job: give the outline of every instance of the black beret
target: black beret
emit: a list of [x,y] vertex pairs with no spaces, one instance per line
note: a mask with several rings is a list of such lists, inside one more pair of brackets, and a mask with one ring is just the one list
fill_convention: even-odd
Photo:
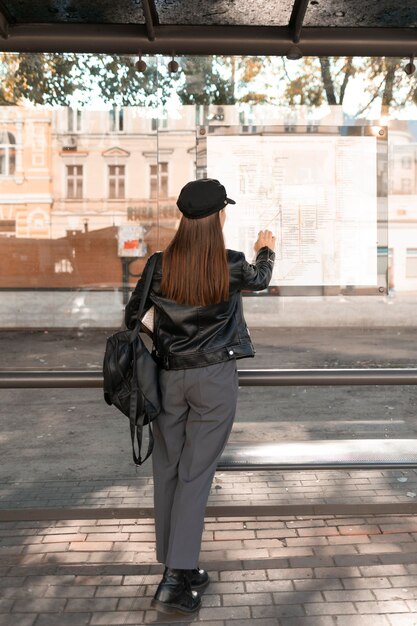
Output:
[[177,206],[184,216],[190,219],[197,219],[206,217],[219,211],[229,204],[236,204],[235,201],[227,197],[225,188],[218,180],[207,178],[188,182],[182,189],[177,201]]

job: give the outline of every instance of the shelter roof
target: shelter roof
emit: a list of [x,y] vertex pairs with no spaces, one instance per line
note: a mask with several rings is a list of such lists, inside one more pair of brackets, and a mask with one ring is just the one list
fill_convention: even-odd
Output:
[[304,55],[346,55],[409,56],[417,53],[417,3],[405,0],[283,0],[272,2],[268,0],[117,0],[4,0],[0,0],[0,51],[85,52],[176,54],[275,54],[279,55],[298,54],[292,47],[297,46]]

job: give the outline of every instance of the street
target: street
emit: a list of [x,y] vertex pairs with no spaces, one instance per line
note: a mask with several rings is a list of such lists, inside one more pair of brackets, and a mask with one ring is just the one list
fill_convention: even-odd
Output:
[[[106,406],[100,389],[40,389],[2,390],[1,424],[2,458],[0,474],[2,481],[29,480],[44,481],[53,478],[88,480],[151,475],[150,460],[136,472],[131,459],[128,420],[114,408]],[[339,386],[332,387],[243,387],[240,391],[237,414],[230,441],[267,441],[354,438],[398,438],[417,437],[417,390],[412,386]],[[351,329],[258,328],[251,331],[257,354],[255,359],[241,359],[238,368],[322,368],[417,367],[417,344],[415,328]],[[100,370],[106,338],[112,331],[101,330],[2,331],[1,338],[3,360],[2,369],[19,369]]]

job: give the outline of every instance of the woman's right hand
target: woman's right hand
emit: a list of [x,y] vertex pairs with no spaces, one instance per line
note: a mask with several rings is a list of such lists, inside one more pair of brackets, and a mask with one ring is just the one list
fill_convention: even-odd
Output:
[[255,252],[257,253],[261,248],[266,246],[273,251],[275,250],[276,239],[272,232],[268,230],[259,231],[257,240],[254,245]]

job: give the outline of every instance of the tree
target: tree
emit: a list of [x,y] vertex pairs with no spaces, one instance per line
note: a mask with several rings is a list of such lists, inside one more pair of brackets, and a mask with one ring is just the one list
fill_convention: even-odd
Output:
[[287,79],[284,95],[288,104],[302,104],[314,107],[322,105],[326,100],[329,105],[342,105],[350,78],[355,76],[357,69],[354,64],[352,57],[305,57],[299,61],[295,68],[294,76],[294,61],[282,60],[284,73]]
[[303,105],[320,106],[323,101],[323,93],[322,86],[317,79],[317,68],[313,67],[314,60],[308,58],[303,60],[303,64],[300,67],[301,71],[293,77],[290,77],[287,66],[287,62],[283,59],[283,68],[286,78],[284,94],[284,99],[287,104],[294,105],[294,104]]
[[[361,105],[355,116],[360,116],[375,102],[379,101],[380,117],[389,115],[391,109],[403,108],[407,102],[417,102],[417,85],[415,77],[406,75],[403,69],[404,61],[399,58],[384,57],[346,58],[343,66],[336,75],[331,68],[332,61],[329,57],[320,58],[322,78],[328,104],[342,104],[348,82],[354,75],[361,74],[364,78],[364,95],[368,97],[365,105]],[[338,82],[339,98],[336,97],[335,86]],[[336,57],[333,62],[337,61]]]
[[0,105],[29,103],[70,106],[74,101],[82,105],[88,103],[94,95],[100,98],[102,102],[120,106],[140,106],[164,108],[173,97],[182,104],[215,105],[242,103],[302,104],[317,107],[326,102],[330,105],[343,105],[347,91],[357,76],[363,78],[362,102],[358,103],[357,117],[379,101],[383,115],[393,108],[402,107],[408,102],[417,103],[417,85],[415,76],[408,77],[403,71],[401,59],[349,57],[306,57],[296,61],[288,61],[284,58],[255,56],[227,57],[212,56],[179,58],[179,71],[171,74],[167,69],[167,60],[162,57],[146,57],[148,68],[145,73],[138,72],[135,66],[137,58],[131,55],[99,55],[56,53],[0,53]]
[[169,96],[172,80],[170,76],[163,72],[158,72],[156,64],[151,64],[145,74],[139,73],[135,68],[136,57],[103,55],[40,53],[0,53],[0,102],[7,105],[20,104],[28,101],[34,104],[70,106],[72,98],[83,104],[87,104],[94,93],[99,93],[103,101],[121,106],[134,105],[157,106]]
[[[52,105],[65,104],[77,88],[81,88],[84,84],[81,72],[81,60],[78,55],[66,55],[54,53],[48,54],[16,53],[0,53],[0,100],[1,104],[12,105],[20,104],[24,100],[37,104],[48,104]],[[74,70],[79,70],[78,78]]]
[[236,100],[235,93],[235,62],[233,57],[228,57],[224,58],[213,56],[205,56],[203,57],[183,57],[180,61],[180,72],[181,86],[177,89],[177,94],[182,104],[196,104],[200,105],[219,104],[235,104]]
[[[356,69],[353,64],[353,57],[346,57],[342,62],[342,66],[333,77],[332,74],[331,61],[329,57],[319,57],[322,80],[327,99],[328,105],[342,105],[349,79],[355,75]],[[339,84],[338,94],[336,93],[335,84],[337,80]]]
[[415,76],[407,76],[403,69],[404,61],[399,58],[380,58],[371,63],[367,62],[367,69],[370,82],[378,83],[377,89],[372,92],[368,88],[367,91],[371,97],[369,105],[378,97],[380,98],[380,112],[381,116],[385,116],[389,115],[391,109],[401,108],[408,102],[417,102],[417,85]]
[[164,107],[169,99],[173,96],[179,82],[178,73],[170,74],[165,64],[161,63],[155,58],[146,59],[147,68],[144,73],[138,71],[136,67],[137,57],[126,55],[116,55],[112,56],[104,55],[89,55],[87,61],[89,71],[93,73],[97,80],[101,99],[108,103],[115,104],[119,106],[145,106],[153,108]]

